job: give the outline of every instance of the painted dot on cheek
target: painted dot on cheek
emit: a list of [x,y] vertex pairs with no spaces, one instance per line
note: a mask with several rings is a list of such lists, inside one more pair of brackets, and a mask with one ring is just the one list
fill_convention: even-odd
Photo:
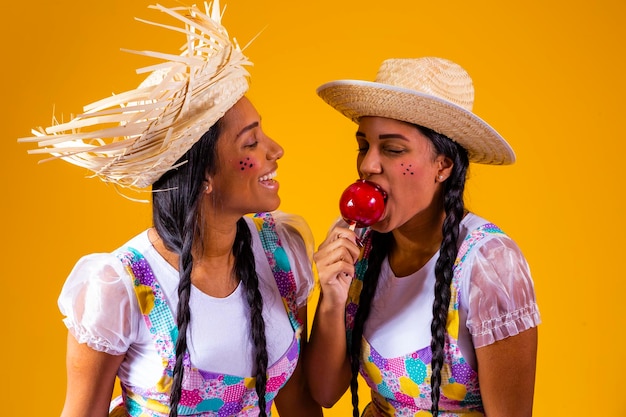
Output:
[[254,167],[254,163],[250,162],[250,158],[248,157],[244,160],[239,161],[240,169],[242,171],[246,169],[246,168],[250,168]]
[[405,167],[404,163],[400,163],[401,167],[405,168],[404,169],[403,175],[406,175],[407,172],[411,174],[409,175],[414,175],[414,171],[412,171],[412,165],[410,164],[409,163],[408,167]]

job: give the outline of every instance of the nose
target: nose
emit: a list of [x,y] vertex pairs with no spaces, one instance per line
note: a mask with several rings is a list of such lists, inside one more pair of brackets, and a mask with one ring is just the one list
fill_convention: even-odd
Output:
[[379,174],[383,171],[380,163],[380,159],[377,150],[374,148],[369,148],[365,154],[357,159],[357,168],[362,178],[367,178],[375,174]]
[[267,136],[268,142],[267,160],[277,160],[281,158],[284,154],[284,149],[275,141],[271,138]]

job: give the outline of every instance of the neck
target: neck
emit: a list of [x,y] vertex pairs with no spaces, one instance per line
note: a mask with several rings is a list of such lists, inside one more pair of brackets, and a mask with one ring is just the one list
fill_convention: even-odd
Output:
[[[237,230],[237,219],[232,218],[228,221],[224,219],[211,219],[206,221],[204,228],[194,242],[192,251],[193,265],[191,276],[192,284],[201,291],[211,296],[221,298],[228,296],[235,290],[239,282],[239,278],[234,274],[234,267],[235,259],[232,252]],[[179,255],[167,249],[155,229],[151,229],[149,233],[150,239],[156,249],[174,268],[179,269]]]
[[231,294],[237,287],[239,280],[234,271],[235,258],[232,252],[237,231],[237,219],[233,218],[227,219],[220,219],[208,219],[201,235],[194,244],[194,266],[192,272],[192,283],[203,292],[215,297],[225,297]]
[[394,243],[389,254],[389,263],[395,275],[399,277],[410,275],[423,267],[435,254],[439,250],[442,240],[442,227],[445,216],[444,212],[442,210],[427,214],[423,214],[415,217],[408,222],[393,231]]

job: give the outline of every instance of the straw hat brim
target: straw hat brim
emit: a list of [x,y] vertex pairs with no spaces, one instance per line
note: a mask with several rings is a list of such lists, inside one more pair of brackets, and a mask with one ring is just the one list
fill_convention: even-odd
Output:
[[317,93],[324,101],[357,124],[361,117],[374,116],[395,119],[423,126],[445,135],[461,145],[467,150],[471,162],[486,164],[503,165],[515,163],[515,152],[501,135],[487,123],[473,113],[457,105],[434,96],[395,86],[374,82],[355,80],[339,80],[323,84],[317,89]]

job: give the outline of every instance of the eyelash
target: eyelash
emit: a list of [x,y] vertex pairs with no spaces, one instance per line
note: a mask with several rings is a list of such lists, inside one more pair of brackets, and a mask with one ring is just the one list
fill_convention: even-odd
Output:
[[[397,149],[383,148],[383,151],[394,155],[399,155],[404,153],[406,151],[403,149]],[[359,154],[366,154],[369,149],[368,147],[362,147],[364,148],[359,147],[357,150]]]

